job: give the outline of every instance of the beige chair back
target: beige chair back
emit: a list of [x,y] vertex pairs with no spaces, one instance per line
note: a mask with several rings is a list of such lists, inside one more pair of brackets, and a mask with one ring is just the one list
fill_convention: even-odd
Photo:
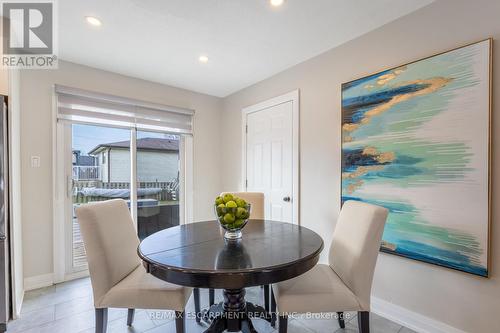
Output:
[[123,199],[84,204],[76,209],[76,214],[84,242],[94,296],[94,303],[99,304],[100,300],[111,288],[128,275],[141,264],[140,260],[137,254],[137,249],[139,242],[127,204]]
[[370,296],[375,266],[381,243],[382,236],[388,212],[385,208],[357,201],[346,201],[343,206],[338,219],[333,236],[333,239],[329,254],[329,263],[331,267],[357,297],[363,310],[369,311],[370,305]]
[[264,206],[265,208],[264,198],[264,194],[260,192],[224,192],[219,195],[223,196],[226,193],[230,193],[240,198],[245,200],[246,202],[251,204],[251,214],[250,218],[255,219],[265,219],[265,213]]

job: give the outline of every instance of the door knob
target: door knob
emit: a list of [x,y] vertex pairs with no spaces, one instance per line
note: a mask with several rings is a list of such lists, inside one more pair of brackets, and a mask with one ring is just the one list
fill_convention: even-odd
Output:
[[287,196],[283,198],[283,201],[286,202],[290,202],[291,200],[292,199],[288,196]]

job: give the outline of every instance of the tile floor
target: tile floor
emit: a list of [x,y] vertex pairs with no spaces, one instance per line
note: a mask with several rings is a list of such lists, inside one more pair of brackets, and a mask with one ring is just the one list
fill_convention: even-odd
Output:
[[[90,280],[86,278],[32,291],[26,293],[22,309],[21,318],[8,324],[8,333],[94,333],[94,313]],[[143,310],[137,310],[133,327],[127,327],[126,322],[127,309],[109,309],[108,333],[175,333],[175,324],[171,313],[163,311]],[[357,321],[353,312],[347,322],[345,329],[340,329],[337,320],[303,317],[289,320],[289,333],[343,333],[357,333]],[[414,333],[414,332],[395,323],[376,315],[372,313],[371,318],[372,333]],[[201,333],[206,328],[197,324],[194,319],[188,319],[186,323],[186,333]],[[262,290],[258,287],[247,289],[247,299],[256,303],[260,303]],[[254,320],[255,327],[261,333],[278,332],[263,320]],[[187,313],[193,313],[195,308],[191,297],[187,306]],[[208,293],[204,289],[201,300],[202,304],[208,305]],[[218,291],[217,296],[220,301],[222,297]]]

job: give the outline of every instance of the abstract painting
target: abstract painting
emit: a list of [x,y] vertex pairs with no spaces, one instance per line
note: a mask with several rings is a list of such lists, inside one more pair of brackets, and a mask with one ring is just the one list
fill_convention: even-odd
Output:
[[490,206],[489,180],[490,163],[491,63],[491,40],[485,40],[349,82],[342,85],[342,201],[357,200],[386,207],[390,211],[383,236],[381,251],[482,276],[488,276],[488,262]]

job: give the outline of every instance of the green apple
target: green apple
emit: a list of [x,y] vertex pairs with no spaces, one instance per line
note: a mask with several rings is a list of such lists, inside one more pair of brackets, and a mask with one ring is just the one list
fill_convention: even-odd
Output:
[[235,208],[237,207],[237,203],[234,201],[230,201],[226,203],[226,207],[229,208]]
[[225,209],[226,207],[224,203],[220,203],[222,204],[217,205],[217,214],[220,216],[224,214],[225,213]]
[[235,215],[236,215],[237,218],[245,218],[247,214],[248,213],[246,209],[241,207],[238,207]]
[[235,229],[236,228],[239,228],[243,226],[245,222],[245,219],[236,219],[233,225]]
[[224,204],[224,201],[222,197],[218,196],[215,201],[216,205]]
[[235,217],[234,215],[230,213],[226,213],[223,218],[225,223],[228,224],[230,224],[234,222],[235,221]]
[[228,203],[229,201],[233,201],[234,199],[233,195],[229,193],[225,193],[227,194],[224,194],[223,199],[224,203]]
[[246,201],[240,198],[236,198],[235,201],[236,202],[238,207],[240,207],[245,208],[247,205]]

